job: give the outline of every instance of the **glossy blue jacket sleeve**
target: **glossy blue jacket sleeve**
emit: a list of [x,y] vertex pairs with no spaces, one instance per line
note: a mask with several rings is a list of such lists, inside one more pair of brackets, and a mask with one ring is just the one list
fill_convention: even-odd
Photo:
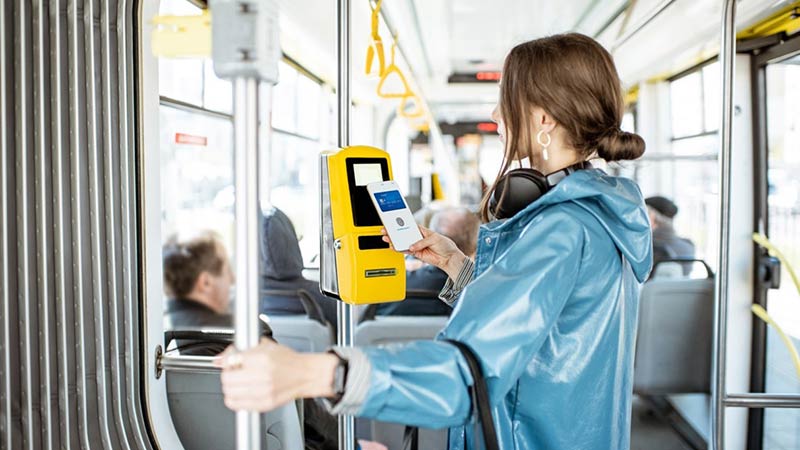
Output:
[[[580,270],[584,241],[584,229],[575,218],[558,210],[535,217],[520,233],[516,241],[465,289],[446,328],[441,332],[439,338],[456,339],[471,347],[479,359],[490,390],[491,400],[494,406],[509,392],[528,365],[535,363],[534,356],[545,341],[569,298]],[[454,346],[438,340],[417,342],[380,348],[369,348],[364,350],[372,366],[371,385],[358,416],[433,428],[463,425],[469,415],[471,405],[468,388],[472,380],[465,362]]]

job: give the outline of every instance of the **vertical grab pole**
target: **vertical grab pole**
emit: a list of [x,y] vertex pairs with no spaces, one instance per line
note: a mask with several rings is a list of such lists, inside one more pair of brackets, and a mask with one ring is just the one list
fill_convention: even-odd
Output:
[[[278,64],[281,54],[279,42],[279,12],[277,0],[209,0],[212,15],[212,54],[215,72],[219,77],[232,80],[234,95],[234,141],[235,233],[235,269],[237,273],[234,316],[235,322],[235,346],[240,351],[257,346],[260,333],[258,310],[260,290],[259,257],[259,228],[261,213],[259,201],[259,163],[258,134],[259,88],[261,82],[278,83]],[[236,412],[236,449],[241,450],[260,450],[262,434],[260,414],[256,412]]]
[[[237,349],[242,350],[257,346],[259,337],[258,308],[259,280],[258,239],[259,208],[258,193],[258,80],[252,77],[237,77],[233,79],[234,89],[234,104],[235,166],[234,170],[235,186],[235,216],[236,228],[235,237],[237,282],[235,292],[237,301],[235,303],[235,345]],[[236,450],[260,450],[260,414],[256,412],[238,411],[236,415]]]
[[[260,291],[259,260],[259,229],[261,206],[258,201],[258,91],[260,82],[278,83],[278,63],[281,55],[279,39],[277,0],[209,0],[209,6],[214,19],[211,29],[211,51],[217,76],[233,81],[234,174],[236,230],[236,270],[239,276],[236,282],[236,301],[234,311],[234,343],[239,351],[258,346],[259,333],[258,304]],[[258,412],[236,411],[236,450],[261,450],[261,416]]]
[[726,385],[726,353],[729,263],[731,174],[734,70],[736,51],[735,15],[736,0],[724,0],[723,13],[721,28],[721,50],[720,55],[723,87],[722,126],[720,130],[720,212],[719,216],[720,234],[718,273],[716,284],[713,353],[712,404],[712,450],[723,450],[725,445],[725,414],[727,390]]
[[[350,91],[351,79],[350,31],[351,19],[351,0],[337,0],[337,48],[338,66],[337,89],[338,111],[338,148],[349,147],[350,141],[351,95]],[[337,319],[338,331],[337,342],[338,346],[353,346],[354,316],[353,306],[339,301]],[[339,448],[343,450],[353,450],[355,438],[354,427],[354,418],[350,416],[340,416],[338,420],[339,430]]]

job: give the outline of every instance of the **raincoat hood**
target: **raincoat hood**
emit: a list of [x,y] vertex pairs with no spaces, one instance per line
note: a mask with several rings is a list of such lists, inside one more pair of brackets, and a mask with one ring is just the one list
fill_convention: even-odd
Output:
[[564,179],[545,195],[509,219],[488,224],[490,228],[499,227],[511,227],[528,221],[531,215],[537,214],[545,208],[561,203],[571,202],[593,216],[607,232],[620,252],[630,264],[638,281],[643,282],[647,279],[652,263],[651,230],[641,192],[637,184],[630,179],[609,176],[599,169],[577,171]]
[[265,213],[262,223],[262,230],[260,246],[261,268],[261,276],[273,280],[293,280],[301,277],[303,266],[302,256],[297,237],[292,222],[285,213],[274,207]]

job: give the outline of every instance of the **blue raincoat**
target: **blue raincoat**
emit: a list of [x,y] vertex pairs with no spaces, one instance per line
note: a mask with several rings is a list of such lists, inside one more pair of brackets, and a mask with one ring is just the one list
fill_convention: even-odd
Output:
[[449,427],[449,449],[454,450],[481,448],[474,444],[474,421],[468,387],[473,382],[466,363],[454,346],[437,340],[443,338],[455,339],[470,345],[480,361],[488,385],[500,446],[504,450],[624,450],[629,448],[632,377],[639,291],[652,266],[651,231],[640,190],[634,182],[595,169],[578,172],[566,178],[547,194],[510,219],[486,224],[481,228],[473,281],[464,289],[447,326],[435,340],[363,350],[373,366],[369,389],[358,416],[431,428]]

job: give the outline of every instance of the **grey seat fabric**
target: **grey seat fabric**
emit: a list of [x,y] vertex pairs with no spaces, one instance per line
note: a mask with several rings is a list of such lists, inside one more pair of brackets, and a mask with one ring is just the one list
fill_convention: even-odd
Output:
[[[235,413],[224,406],[219,373],[187,372],[167,371],[165,375],[169,408],[178,436],[186,450],[226,449],[235,450]],[[292,450],[304,448],[304,441],[297,409],[293,401],[285,406],[262,415],[263,433],[261,448],[272,450]]]
[[[424,339],[433,339],[439,331],[443,329],[449,317],[441,316],[379,316],[372,320],[368,320],[358,325],[356,329],[354,338],[356,346],[372,346],[406,342]],[[390,450],[402,450],[404,425],[363,419],[356,419],[357,437],[369,439],[385,444]],[[447,449],[447,430],[419,428],[419,448],[427,450]]]
[[300,352],[325,352],[333,343],[333,330],[327,325],[303,315],[268,315],[268,324],[272,328],[273,338],[278,342]]
[[643,286],[641,295],[634,372],[634,392],[639,394],[656,395],[709,392],[712,353],[714,278],[703,279],[652,279]]

